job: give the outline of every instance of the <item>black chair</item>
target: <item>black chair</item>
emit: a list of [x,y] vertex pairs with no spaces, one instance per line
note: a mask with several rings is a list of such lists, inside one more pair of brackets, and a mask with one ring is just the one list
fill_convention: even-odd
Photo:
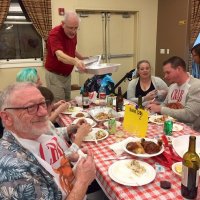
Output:
[[[132,79],[135,75],[132,74],[136,73],[136,69],[134,69],[132,70],[125,74],[125,75],[119,82],[115,84],[114,89],[112,93],[114,93],[116,95],[118,94],[115,92],[115,88],[116,90],[120,84],[124,81],[126,81],[126,79],[129,81],[133,80]],[[127,90],[123,95],[124,98],[127,98]]]

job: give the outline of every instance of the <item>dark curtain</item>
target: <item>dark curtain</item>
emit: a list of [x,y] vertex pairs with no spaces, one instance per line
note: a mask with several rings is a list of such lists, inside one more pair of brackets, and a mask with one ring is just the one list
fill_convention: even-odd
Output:
[[10,4],[10,0],[0,0],[0,10],[1,8],[0,15],[0,28],[2,26],[8,14]]
[[[20,0],[20,1],[24,7],[30,20],[37,31],[39,33],[46,43],[48,35],[48,34],[52,27],[52,23],[51,4],[51,0]],[[46,56],[46,44],[45,43],[44,55],[44,59]]]

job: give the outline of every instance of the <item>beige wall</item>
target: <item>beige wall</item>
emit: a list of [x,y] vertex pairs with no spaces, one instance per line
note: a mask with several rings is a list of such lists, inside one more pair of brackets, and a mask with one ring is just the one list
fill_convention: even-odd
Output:
[[[111,1],[105,0],[56,0],[52,0],[52,8],[53,26],[59,25],[63,17],[58,15],[58,9],[63,7],[67,10],[83,9],[100,10],[120,10],[139,11],[139,18],[138,22],[139,32],[137,42],[137,56],[136,60],[145,59],[149,59],[153,67],[154,65],[155,67],[156,46],[157,18],[158,0],[109,0]],[[0,90],[10,83],[14,82],[16,74],[21,68],[16,68],[4,69],[0,68],[0,76],[1,80],[0,85]],[[44,77],[44,69],[41,67],[37,67],[42,80],[45,84]],[[77,83],[76,75],[75,77],[73,74],[72,83]]]

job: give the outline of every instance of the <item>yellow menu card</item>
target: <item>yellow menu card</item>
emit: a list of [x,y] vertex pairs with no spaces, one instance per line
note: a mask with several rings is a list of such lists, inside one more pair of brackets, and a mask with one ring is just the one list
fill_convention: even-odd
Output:
[[145,137],[146,135],[148,124],[148,112],[147,110],[139,109],[136,108],[135,105],[125,105],[125,113],[124,117],[123,126],[124,130],[133,135],[137,137]]

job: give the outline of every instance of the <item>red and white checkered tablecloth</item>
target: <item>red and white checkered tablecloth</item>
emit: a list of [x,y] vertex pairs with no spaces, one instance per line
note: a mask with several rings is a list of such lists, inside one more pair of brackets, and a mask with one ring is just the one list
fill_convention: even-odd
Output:
[[[174,174],[169,168],[165,168],[165,172],[158,172],[154,181],[149,184],[141,186],[132,187],[119,184],[115,182],[109,177],[108,172],[109,166],[116,160],[109,160],[105,161],[104,159],[112,156],[116,156],[114,152],[109,148],[109,145],[115,143],[116,139],[114,135],[111,135],[104,140],[98,142],[98,145],[94,142],[83,142],[87,147],[93,151],[95,158],[96,167],[97,171],[97,180],[108,197],[109,199],[114,200],[133,200],[131,199],[142,200],[156,199],[163,200],[179,200],[183,199],[180,192],[181,181],[181,177]],[[148,128],[147,135],[149,138],[153,138],[162,133],[162,126],[157,125],[149,123]],[[183,130],[178,132],[172,132],[174,137],[187,134],[196,135],[200,134],[196,132],[189,127],[183,124],[180,124],[184,126]],[[67,126],[72,123],[73,119],[69,117],[71,116],[61,114],[58,123],[63,126]],[[171,189],[166,190],[160,187],[160,181],[164,181],[162,180],[166,180],[171,182]],[[144,161],[148,163],[154,167],[156,162],[152,158],[144,159],[136,158]],[[200,183],[199,186],[198,195],[197,199],[200,200]]]

